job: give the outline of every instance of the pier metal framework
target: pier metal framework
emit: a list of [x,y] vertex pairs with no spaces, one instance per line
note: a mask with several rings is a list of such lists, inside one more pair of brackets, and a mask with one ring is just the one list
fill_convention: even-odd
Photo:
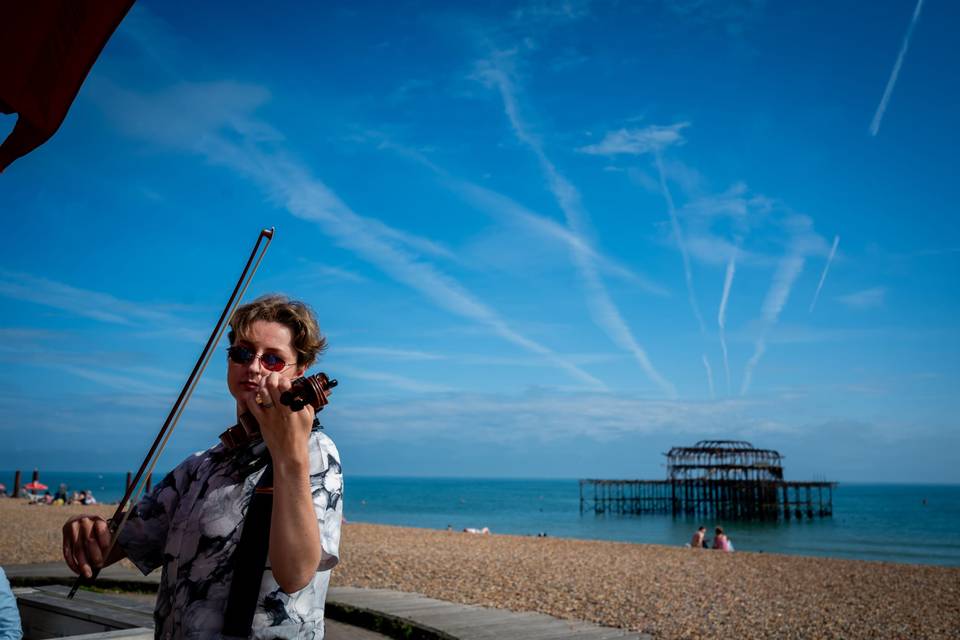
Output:
[[820,481],[808,482],[785,481],[781,453],[770,449],[757,449],[747,442],[730,440],[703,440],[690,447],[673,447],[667,454],[667,480],[610,480],[580,479],[580,511],[623,514],[668,513],[675,515],[709,515],[731,519],[780,519],[826,517],[832,516],[832,492],[837,483]]

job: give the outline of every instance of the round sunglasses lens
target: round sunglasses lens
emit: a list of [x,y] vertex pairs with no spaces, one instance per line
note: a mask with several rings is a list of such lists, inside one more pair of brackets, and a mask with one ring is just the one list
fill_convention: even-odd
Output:
[[254,359],[254,353],[248,349],[241,347],[231,347],[228,351],[228,355],[232,361],[238,364],[248,364]]
[[264,354],[261,358],[261,362],[265,368],[271,371],[276,372],[282,371],[285,367],[286,363],[276,355],[270,354]]

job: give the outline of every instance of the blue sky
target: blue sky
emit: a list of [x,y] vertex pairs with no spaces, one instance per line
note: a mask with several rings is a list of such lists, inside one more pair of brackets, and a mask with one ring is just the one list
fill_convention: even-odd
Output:
[[[179,390],[262,227],[276,226],[278,234],[249,293],[284,292],[312,303],[331,345],[320,367],[342,382],[322,419],[341,448],[345,469],[353,474],[662,478],[664,451],[705,438],[735,438],[784,453],[787,478],[958,483],[960,367],[956,150],[958,141],[957,7],[943,2],[812,3],[679,1],[567,2],[294,4],[262,9],[206,2],[189,9],[141,0],[121,25],[92,71],[58,134],[0,176],[6,247],[0,262],[0,358],[0,468],[123,470],[135,468]],[[210,445],[234,416],[219,355],[205,376],[160,466]]]

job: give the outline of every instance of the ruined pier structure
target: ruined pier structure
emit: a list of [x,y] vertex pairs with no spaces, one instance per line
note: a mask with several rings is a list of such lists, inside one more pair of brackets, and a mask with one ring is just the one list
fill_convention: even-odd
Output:
[[674,447],[667,454],[667,480],[610,480],[580,479],[580,512],[628,514],[665,513],[676,515],[710,515],[731,519],[778,519],[828,517],[832,515],[832,493],[837,483],[821,481],[801,482],[783,480],[782,456],[775,450],[754,448],[749,442],[728,440],[704,440],[691,447]]

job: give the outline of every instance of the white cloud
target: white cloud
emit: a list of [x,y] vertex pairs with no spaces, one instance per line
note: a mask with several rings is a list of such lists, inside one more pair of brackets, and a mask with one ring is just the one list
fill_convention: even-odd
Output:
[[661,151],[670,146],[683,144],[684,140],[681,131],[689,126],[690,122],[680,122],[670,125],[651,125],[641,129],[621,129],[607,133],[601,142],[581,147],[579,151],[593,155],[618,155],[622,154],[639,155]]
[[409,360],[418,361],[441,360],[446,359],[447,355],[416,350],[401,349],[386,347],[356,346],[338,346],[337,351],[338,356],[343,354],[367,356],[397,360]]
[[131,325],[147,322],[152,326],[171,326],[177,322],[174,316],[161,307],[145,303],[123,300],[109,294],[93,290],[80,288],[45,278],[25,273],[0,269],[0,295],[62,310],[72,314],[112,324]]
[[90,380],[100,386],[109,388],[127,394],[149,395],[155,397],[165,395],[169,397],[174,393],[174,386],[162,386],[146,382],[138,372],[111,373],[111,372],[86,366],[61,365],[55,368],[69,375]]
[[338,377],[343,378],[353,378],[383,384],[389,387],[415,393],[448,393],[456,390],[454,387],[417,380],[406,375],[398,375],[379,371],[372,371],[342,364],[337,367]]
[[771,401],[731,399],[712,402],[651,399],[629,394],[578,394],[578,402],[570,402],[568,394],[551,389],[531,389],[524,392],[492,395],[464,392],[441,394],[420,398],[345,404],[334,407],[338,421],[348,424],[365,438],[376,440],[393,440],[400,429],[405,437],[435,437],[444,435],[484,442],[508,442],[533,438],[545,441],[568,438],[598,440],[610,440],[632,434],[688,434],[692,437],[747,436],[760,430],[770,419],[764,416]]
[[885,287],[874,287],[871,288],[836,297],[837,301],[851,309],[858,310],[867,310],[884,306],[887,291]]
[[364,283],[369,282],[367,278],[355,272],[338,267],[327,265],[314,264],[313,268],[318,274],[339,280],[356,283]]
[[281,141],[284,137],[274,127],[252,116],[253,112],[270,100],[270,91],[259,85],[227,81],[199,83],[182,81],[151,93],[137,93],[125,90],[100,76],[94,76],[88,82],[89,98],[110,115],[112,124],[128,135],[149,141],[160,146],[192,150],[198,149],[208,136],[226,132],[253,142]]
[[751,193],[747,185],[741,181],[732,185],[724,192],[713,195],[698,195],[685,204],[681,211],[682,215],[689,217],[712,218],[728,218],[746,222],[751,218],[758,218],[769,214],[773,208],[773,202],[768,198],[759,194]]

